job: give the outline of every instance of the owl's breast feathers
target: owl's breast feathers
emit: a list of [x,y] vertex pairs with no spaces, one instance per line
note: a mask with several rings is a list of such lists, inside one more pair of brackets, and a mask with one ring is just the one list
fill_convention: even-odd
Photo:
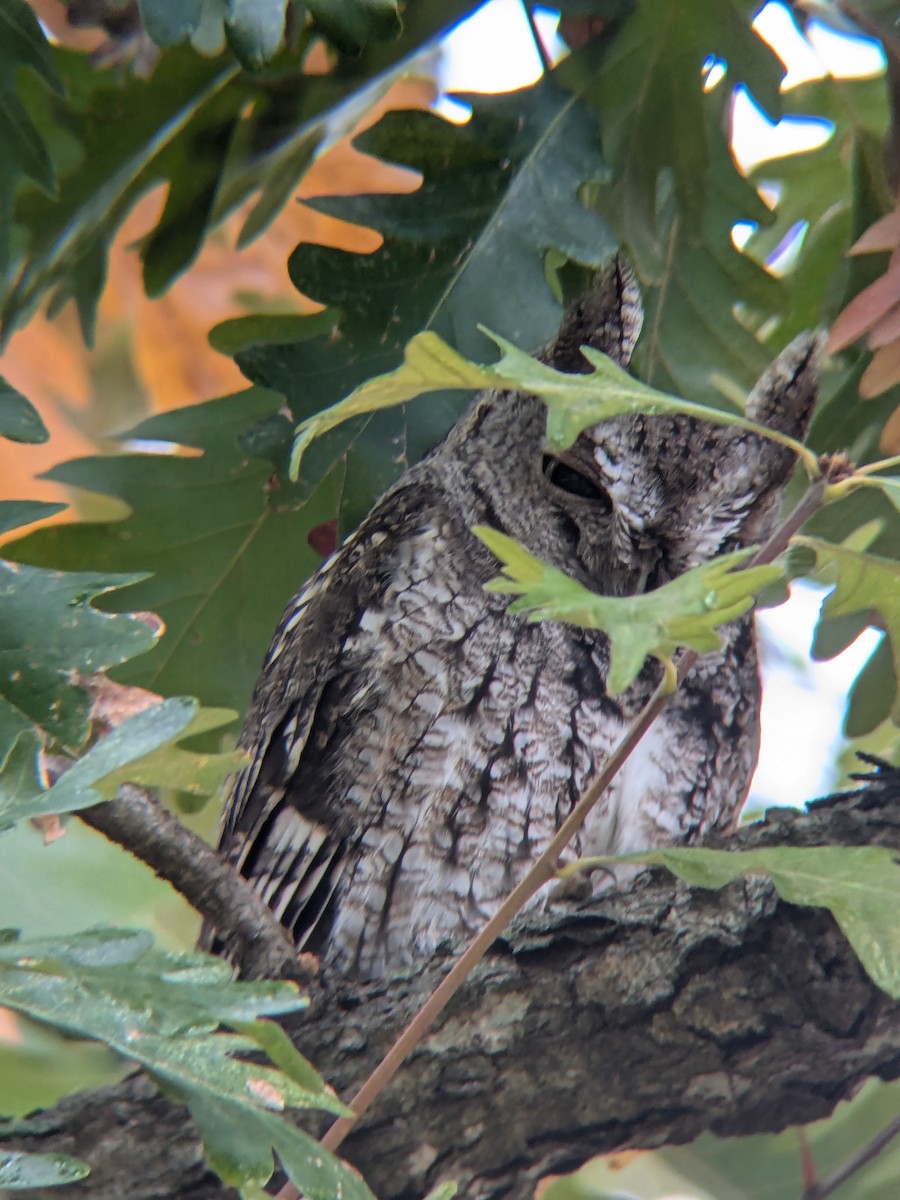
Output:
[[[253,761],[235,783],[222,838],[230,859],[266,901],[301,949],[311,949],[344,972],[375,973],[431,953],[445,940],[470,934],[487,920],[563,822],[588,781],[658,681],[651,666],[625,696],[609,699],[604,689],[608,650],[605,637],[554,624],[531,625],[504,612],[505,600],[482,590],[493,569],[476,539],[446,505],[425,463],[383,499],[359,530],[291,602],[273,639],[242,741]],[[627,851],[651,844],[688,840],[714,824],[726,824],[743,797],[735,771],[748,772],[741,734],[756,721],[756,664],[742,623],[707,680],[700,679],[629,765],[626,775],[597,808],[571,850],[571,856]],[[745,661],[737,693],[712,701],[708,684],[739,652]],[[715,718],[698,722],[686,712],[699,696],[716,705]]]

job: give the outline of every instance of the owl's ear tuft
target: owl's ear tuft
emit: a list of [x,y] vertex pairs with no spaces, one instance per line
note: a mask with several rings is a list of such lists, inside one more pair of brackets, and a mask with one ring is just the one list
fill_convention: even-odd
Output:
[[581,353],[581,346],[589,346],[608,355],[621,367],[627,368],[640,332],[643,320],[643,309],[639,287],[632,268],[622,256],[617,255],[607,266],[597,273],[584,293],[569,306],[564,315],[558,334],[549,348],[538,357],[555,368],[570,373],[586,373],[592,368]]
[[819,368],[823,352],[824,338],[818,334],[806,332],[795,337],[764,372],[748,397],[746,408],[747,418],[803,441],[807,431],[818,394]]

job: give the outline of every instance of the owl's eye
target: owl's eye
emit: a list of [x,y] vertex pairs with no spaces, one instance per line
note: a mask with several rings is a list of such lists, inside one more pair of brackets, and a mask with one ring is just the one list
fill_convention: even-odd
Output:
[[588,477],[569,464],[549,456],[545,456],[543,462],[543,470],[549,482],[555,487],[573,496],[602,504],[607,509],[611,507],[609,498],[604,490]]

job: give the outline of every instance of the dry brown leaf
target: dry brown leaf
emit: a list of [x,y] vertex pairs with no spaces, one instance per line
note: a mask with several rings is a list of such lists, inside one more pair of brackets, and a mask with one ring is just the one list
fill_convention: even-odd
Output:
[[879,437],[879,448],[886,457],[891,457],[900,454],[900,406],[893,411]]
[[160,703],[163,697],[142,688],[117,683],[100,672],[90,676],[77,676],[74,681],[91,696],[90,719],[103,735],[129,718]]
[[854,255],[876,252],[890,252],[900,246],[900,208],[879,219],[863,233],[850,249],[848,253]]
[[868,339],[869,346],[874,349],[887,345],[900,336],[900,305],[897,305],[873,325],[869,332]]
[[42,833],[44,845],[50,845],[66,835],[66,829],[58,813],[36,817],[31,819],[31,824]]
[[885,273],[862,291],[848,304],[833,323],[829,337],[828,352],[835,353],[844,348],[865,333],[891,310],[900,300],[900,250],[895,252]]
[[877,350],[861,378],[859,385],[859,395],[865,399],[874,398],[900,382],[900,339]]
[[21,1029],[17,1016],[10,1010],[4,1007],[0,1007],[0,1043],[15,1044],[21,1044],[23,1040]]

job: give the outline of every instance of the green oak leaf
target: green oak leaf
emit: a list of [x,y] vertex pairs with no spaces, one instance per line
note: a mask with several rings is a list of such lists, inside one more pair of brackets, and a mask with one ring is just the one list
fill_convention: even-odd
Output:
[[[895,680],[900,680],[900,564],[894,561],[808,536],[795,538],[795,543],[814,549],[819,568],[831,568],[837,572],[837,584],[824,601],[821,616],[826,620],[852,613],[876,611],[881,618],[891,649]],[[900,694],[895,681],[893,694],[892,717],[895,723],[900,723]]]
[[[239,366],[253,381],[283,393],[295,424],[341,400],[367,379],[397,367],[408,339],[423,328],[439,334],[465,355],[477,354],[481,339],[475,324],[481,319],[518,344],[536,347],[552,336],[560,321],[561,304],[545,277],[549,251],[597,270],[617,248],[600,217],[585,206],[583,182],[603,171],[595,121],[577,96],[568,95],[551,77],[509,96],[474,97],[472,119],[461,127],[424,111],[391,112],[353,142],[361,152],[415,171],[423,178],[419,189],[408,194],[381,194],[315,198],[309,205],[332,216],[376,230],[385,239],[376,253],[360,254],[308,243],[299,245],[288,265],[297,288],[329,309],[331,324],[323,331],[321,314],[303,320],[319,324],[308,337],[288,330],[282,344],[247,345],[238,355]],[[455,389],[426,405],[390,408],[352,420],[314,443],[304,456],[299,486],[306,495],[339,463],[347,472],[337,515],[341,532],[348,533],[404,468],[430,449],[459,415],[466,399]],[[403,16],[408,25],[414,14],[410,5]]]
[[0,505],[0,534],[6,533],[65,510],[68,506],[64,503],[33,501],[1,500]]
[[140,14],[145,31],[158,46],[163,47],[173,45],[189,37],[197,28],[200,23],[204,6],[203,0],[139,0]]
[[756,593],[784,573],[777,564],[734,570],[753,553],[752,547],[732,552],[693,569],[653,591],[636,596],[608,597],[596,594],[562,572],[540,561],[514,540],[490,528],[475,525],[473,531],[503,563],[503,575],[486,584],[486,591],[520,596],[509,608],[510,612],[528,613],[528,621],[559,620],[585,628],[604,630],[610,641],[610,668],[607,686],[611,695],[623,692],[636,678],[649,655],[668,663],[677,647],[689,647],[701,652],[717,650],[722,644],[717,628],[745,612],[752,605]]
[[[7,935],[0,943],[0,1003],[77,1037],[99,1041],[139,1064],[170,1094],[187,1105],[199,1128],[212,1163],[228,1182],[265,1182],[273,1172],[273,1148],[294,1181],[305,1195],[325,1200],[342,1195],[349,1200],[371,1200],[371,1195],[358,1174],[281,1115],[289,1107],[316,1108],[341,1116],[349,1112],[309,1064],[294,1051],[288,1057],[283,1039],[258,1018],[305,1007],[306,1002],[291,983],[233,981],[230,965],[200,953],[171,954],[155,949],[148,932],[102,929],[62,937],[23,939]],[[258,1062],[258,1050],[272,1047],[279,1064]]]
[[583,430],[603,420],[633,412],[681,414],[723,425],[736,425],[789,446],[815,470],[815,455],[794,439],[739,416],[662,393],[631,376],[603,353],[584,346],[582,352],[594,369],[585,375],[558,371],[480,326],[502,351],[501,359],[493,365],[474,364],[455,351],[434,332],[426,331],[413,337],[405,348],[402,365],[363,384],[342,401],[302,421],[297,427],[291,461],[291,477],[297,479],[301,459],[312,440],[354,417],[403,404],[420,395],[453,388],[474,390],[487,387],[528,392],[540,397],[548,408],[547,437],[550,445],[558,450],[569,447]]
[[33,405],[17,390],[0,376],[0,436],[16,442],[35,443],[45,443],[49,437],[47,429]]
[[216,753],[185,749],[177,743],[218,729],[235,721],[238,715],[234,710],[223,708],[195,708],[192,719],[174,738],[140,756],[135,755],[131,761],[98,780],[96,789],[101,799],[112,799],[120,785],[127,782],[141,787],[169,789],[192,797],[208,797],[217,793],[226,778],[245,764],[246,756],[242,751],[234,750]]
[[346,54],[357,54],[369,41],[396,38],[403,28],[397,0],[307,0],[307,7],[316,25],[340,51]]
[[4,806],[17,804],[42,786],[37,774],[37,751],[50,739],[75,752],[87,739],[89,696],[77,683],[77,676],[99,673],[151,648],[158,637],[141,619],[99,611],[92,603],[96,597],[134,583],[145,576],[51,571],[0,560],[0,795]]
[[106,605],[151,610],[165,622],[166,634],[150,652],[116,670],[116,679],[162,695],[193,694],[205,705],[243,709],[258,671],[261,653],[286,601],[322,558],[305,541],[309,528],[333,517],[337,477],[305,501],[286,482],[271,488],[273,464],[251,456],[238,442],[242,431],[277,413],[278,397],[255,390],[154,416],[123,436],[138,441],[174,443],[203,451],[194,456],[127,452],[78,460],[55,467],[50,474],[68,486],[84,487],[116,497],[130,513],[124,520],[49,526],[6,548],[18,558],[73,568],[88,561],[101,568],[152,572],[119,598],[112,595]]
[[881,491],[899,512],[900,510],[900,476],[887,476],[867,475],[860,483],[868,487]]
[[196,713],[196,703],[188,698],[172,698],[124,720],[79,759],[49,788],[3,802],[3,795],[0,791],[0,821],[5,825],[20,819],[74,811],[95,803],[103,797],[94,785],[112,774],[117,783],[106,794],[107,798],[114,793],[120,779],[132,779],[132,774],[126,765],[135,759],[143,758],[184,733]]
[[260,68],[277,53],[283,42],[284,35],[286,0],[226,0],[225,29],[229,44],[242,64],[252,70]]
[[306,419],[297,426],[291,460],[291,478],[297,478],[303,453],[313,440],[354,417],[400,405],[425,393],[451,388],[474,389],[490,386],[495,380],[491,369],[471,363],[455,351],[435,333],[426,331],[414,336],[404,349],[403,363],[396,369],[367,381],[338,403]]
[[785,69],[773,50],[750,28],[756,6],[746,0],[722,0],[714,6],[704,6],[702,21],[688,0],[641,0],[628,20],[622,22],[606,52],[588,95],[603,117],[603,143],[613,174],[607,203],[623,242],[631,248],[642,275],[651,277],[664,267],[665,233],[660,227],[660,195],[674,190],[679,214],[695,239],[702,227],[713,182],[710,166],[718,149],[704,133],[709,111],[729,88],[725,85],[706,94],[697,79],[711,54],[727,62],[729,81],[743,81],[766,111],[777,117],[781,109],[780,85]]

